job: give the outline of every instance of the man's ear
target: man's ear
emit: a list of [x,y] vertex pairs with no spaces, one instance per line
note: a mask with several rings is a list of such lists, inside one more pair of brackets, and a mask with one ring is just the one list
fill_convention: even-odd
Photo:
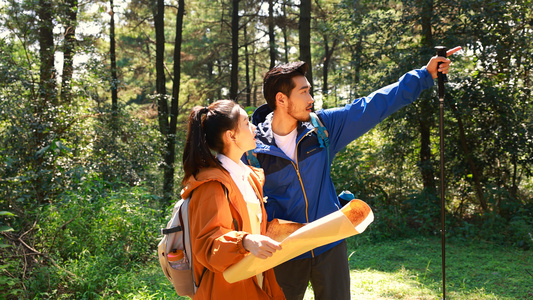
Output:
[[288,97],[283,93],[282,92],[278,92],[276,95],[276,107],[284,107],[286,106]]

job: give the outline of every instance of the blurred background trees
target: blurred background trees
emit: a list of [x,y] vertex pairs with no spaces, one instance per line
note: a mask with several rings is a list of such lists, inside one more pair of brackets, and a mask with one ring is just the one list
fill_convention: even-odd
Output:
[[[97,257],[120,247],[120,252],[103,262],[95,259],[92,266],[97,268],[144,262],[156,246],[157,230],[168,216],[168,208],[179,197],[181,176],[181,151],[190,108],[229,97],[250,110],[264,103],[261,87],[262,75],[275,64],[298,60],[309,61],[316,109],[338,107],[394,81],[407,71],[424,66],[434,54],[434,45],[462,46],[465,51],[452,57],[453,64],[446,92],[446,171],[446,198],[450,236],[458,238],[483,238],[526,248],[532,247],[533,131],[532,104],[533,3],[527,0],[507,1],[462,1],[267,0],[167,1],[124,0],[96,1],[6,0],[0,3],[0,261],[2,269],[0,284],[8,297],[50,293],[50,287],[28,287],[28,279],[46,275],[50,267],[60,269],[76,256]],[[332,172],[338,191],[349,190],[372,205],[378,217],[370,233],[376,238],[438,232],[439,206],[438,107],[436,88],[425,91],[418,101],[398,112],[337,155]],[[66,271],[57,278],[79,278],[80,274]],[[76,288],[64,286],[54,293],[67,294]]]

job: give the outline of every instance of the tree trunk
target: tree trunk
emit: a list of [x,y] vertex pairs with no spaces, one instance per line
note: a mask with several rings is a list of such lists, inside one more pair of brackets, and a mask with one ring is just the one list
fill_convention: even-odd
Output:
[[75,53],[76,43],[75,33],[77,20],[78,4],[77,0],[65,0],[66,28],[65,27],[63,50],[64,55],[63,64],[63,70],[61,88],[61,100],[65,103],[71,103],[72,99],[71,90],[72,90],[73,62],[73,57]]
[[231,30],[232,36],[231,72],[230,97],[230,99],[237,101],[238,91],[238,58],[239,52],[238,54],[239,48],[238,41],[239,35],[238,37],[239,31],[239,4],[240,0],[232,0],[232,26]]
[[328,95],[329,92],[328,81],[329,66],[331,61],[331,58],[333,54],[337,44],[338,39],[334,39],[333,44],[330,49],[329,47],[329,43],[327,35],[324,35],[324,42],[325,52],[323,64],[323,84],[322,91],[324,96]]
[[173,97],[171,107],[171,118],[170,129],[173,135],[176,133],[177,122],[177,118],[180,114],[179,107],[180,82],[181,74],[181,58],[182,36],[183,20],[185,11],[185,7],[184,0],[179,0],[178,5],[179,5],[177,13],[176,26],[175,48],[174,51],[174,76],[173,89],[172,93]]
[[156,38],[156,91],[158,98],[158,116],[160,132],[165,137],[168,133],[169,124],[168,119],[169,111],[166,96],[164,58],[164,48],[165,44],[164,27],[164,0],[157,0],[156,6],[154,9],[154,19]]
[[154,9],[154,21],[156,37],[156,91],[158,99],[158,117],[160,132],[161,132],[164,145],[162,155],[165,163],[162,165],[164,175],[163,182],[163,196],[162,200],[165,205],[171,202],[173,197],[173,178],[174,170],[169,158],[173,153],[169,152],[170,144],[174,143],[170,139],[171,134],[169,128],[169,109],[166,94],[165,80],[164,55],[165,40],[164,31],[164,0],[157,0],[156,6]]
[[287,63],[288,63],[288,55],[289,51],[288,42],[288,32],[287,34],[288,21],[286,9],[286,2],[283,2],[283,18],[284,20],[282,28],[283,35],[284,41],[284,62]]
[[512,157],[511,162],[513,166],[513,170],[511,186],[509,190],[510,194],[513,198],[518,199],[519,195],[518,194],[518,184],[520,180],[519,181],[518,168],[518,164],[517,155],[513,153]]
[[251,106],[251,94],[250,77],[249,56],[248,49],[247,32],[247,28],[248,27],[244,26],[244,32],[245,54],[245,66],[246,86],[246,106]]
[[[350,45],[350,49],[352,49],[351,61],[354,62],[353,73],[353,86],[356,87],[359,85],[360,81],[362,61],[363,43],[364,36],[365,36],[363,32],[357,33],[357,37],[355,45]],[[362,18],[364,13],[360,1],[353,1],[351,9],[355,12],[357,12],[357,15],[354,15],[355,21],[361,23]],[[350,89],[350,98],[357,98],[356,94],[355,89]]]
[[[435,177],[431,152],[431,130],[434,110],[428,97],[422,97],[420,100],[419,122],[420,138],[420,169],[424,188],[434,194],[436,191]],[[422,9],[421,17],[422,35],[422,49],[432,49],[434,43],[432,34],[431,21],[433,14],[433,0],[421,0],[419,4]]]
[[[217,71],[218,73],[216,74],[222,74],[224,71],[222,67],[220,59],[217,59],[216,62]],[[214,98],[222,99],[222,89],[217,89],[217,97]],[[210,99],[209,103],[211,103],[215,101],[214,99]]]
[[323,62],[323,80],[322,93],[324,97],[327,96],[328,92],[328,62],[329,64],[328,57],[329,47],[328,43],[328,39],[327,35],[324,35],[323,38],[324,43],[325,51]]
[[313,96],[313,80],[311,56],[311,49],[310,45],[311,37],[311,0],[302,0],[300,6],[299,32],[299,42],[300,56],[300,60],[304,61],[308,64],[309,68],[306,76],[311,86],[310,92]]
[[[255,84],[256,81],[256,77],[257,65],[255,57],[253,60],[252,69],[252,81],[253,85],[252,94],[252,102],[254,107],[257,107],[257,84]],[[254,55],[256,52],[254,47],[254,49]]]
[[[351,49],[353,48],[352,52],[351,59],[355,64],[353,70],[353,86],[355,87],[359,85],[360,81],[360,77],[362,61],[362,53],[363,49],[362,45],[363,41],[363,35],[359,33],[355,46],[350,46],[350,50]],[[350,89],[350,98],[354,98],[356,97],[355,93],[355,89]]]
[[[54,54],[53,25],[52,3],[48,0],[39,0],[37,11],[39,18],[38,24],[39,34],[40,77],[39,86],[39,102],[35,107],[36,122],[30,124],[31,129],[30,133],[32,136],[29,140],[29,148],[36,151],[50,143],[49,134],[54,122],[54,117],[47,113],[49,108],[57,105],[56,84],[56,74],[54,66]],[[46,200],[47,189],[46,180],[41,176],[36,176],[31,180],[35,191],[35,200],[39,203],[44,203]],[[31,159],[31,168],[37,175],[47,167],[44,163],[43,156],[35,155],[27,159]]]
[[[166,204],[172,201],[174,192],[174,180],[176,157],[176,133],[178,124],[180,91],[181,69],[181,52],[183,21],[183,17],[185,13],[185,0],[179,0],[178,5],[178,11],[176,17],[176,33],[174,51],[174,79],[172,89],[172,98],[170,106],[170,117],[167,116],[163,122],[169,125],[161,124],[164,126],[168,126],[167,134],[163,136],[165,143],[166,150],[163,155],[163,158],[165,162],[164,169],[163,188],[164,200]],[[166,101],[165,99],[160,99],[160,101]],[[168,124],[168,119],[170,119],[170,124]]]
[[274,5],[273,0],[269,0],[268,3],[269,6],[268,11],[268,28],[269,42],[270,64],[270,69],[272,69],[276,64],[276,57],[277,55],[275,39],[275,35],[274,28],[275,30],[274,21],[274,15],[273,17],[274,12],[273,7]]
[[111,16],[110,23],[110,49],[111,71],[111,87],[112,105],[112,109],[113,115],[117,115],[118,105],[118,84],[117,71],[116,58],[116,54],[115,43],[116,45],[115,36],[115,32],[114,9],[114,5],[113,0],[110,0],[110,9],[111,7],[110,16]]
[[431,147],[431,117],[427,114],[433,109],[431,106],[428,99],[420,99],[420,109],[419,113],[420,117],[419,121],[420,143],[420,163],[419,165],[424,189],[429,191],[434,194],[436,191],[436,186],[435,179],[434,170],[432,162]]
[[485,199],[480,179],[479,171],[473,159],[468,146],[467,140],[463,123],[462,118],[457,111],[457,107],[452,103],[450,106],[457,120],[461,145],[470,170],[472,174],[473,183],[476,197],[484,212],[488,212],[488,205]]
[[54,65],[54,45],[53,32],[52,9],[52,4],[50,0],[39,0],[38,14],[40,19],[39,26],[39,42],[40,50],[39,48],[40,60],[40,82],[39,86],[40,88],[39,92],[42,103],[41,108],[43,108],[50,103],[55,105],[57,104],[56,85],[56,73]]

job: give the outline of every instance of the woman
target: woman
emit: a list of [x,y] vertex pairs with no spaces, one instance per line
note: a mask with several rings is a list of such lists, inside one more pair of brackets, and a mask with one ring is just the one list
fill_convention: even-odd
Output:
[[254,255],[261,258],[267,258],[282,247],[279,243],[263,235],[266,231],[267,216],[262,202],[264,177],[262,170],[244,165],[240,159],[246,151],[255,148],[255,126],[249,123],[247,113],[237,104],[230,100],[219,100],[206,107],[195,107],[189,116],[188,133],[183,158],[184,174],[182,198],[191,196],[189,214],[194,271],[196,283],[200,285],[193,299],[286,299],[276,281],[273,269],[248,279],[231,284],[225,281],[222,273],[225,269],[239,261],[247,255]]

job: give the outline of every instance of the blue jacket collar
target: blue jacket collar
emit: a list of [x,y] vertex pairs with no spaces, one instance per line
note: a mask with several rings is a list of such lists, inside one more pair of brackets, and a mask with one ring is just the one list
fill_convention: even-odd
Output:
[[[257,125],[256,134],[256,148],[253,152],[260,153],[275,152],[279,151],[279,152],[283,153],[276,145],[272,128],[273,112],[270,112],[265,118],[262,122]],[[309,133],[310,131],[314,130],[314,126],[309,122],[298,122],[297,127],[297,140],[299,140]]]

